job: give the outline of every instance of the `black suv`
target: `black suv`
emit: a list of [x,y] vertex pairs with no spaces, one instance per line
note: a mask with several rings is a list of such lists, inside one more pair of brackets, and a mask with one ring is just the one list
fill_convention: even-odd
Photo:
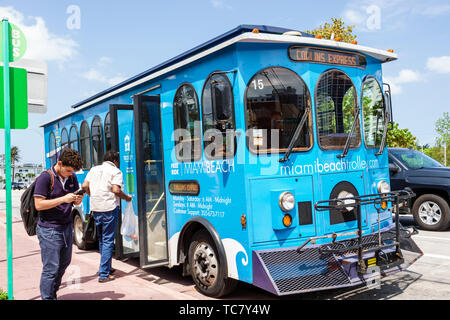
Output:
[[440,163],[428,156],[418,151],[412,149],[394,148],[388,148],[389,160],[389,167],[392,190],[401,190],[407,187],[411,188],[417,196],[411,200],[411,209],[415,222],[423,229],[432,231],[445,230],[450,226],[450,167],[445,167]]

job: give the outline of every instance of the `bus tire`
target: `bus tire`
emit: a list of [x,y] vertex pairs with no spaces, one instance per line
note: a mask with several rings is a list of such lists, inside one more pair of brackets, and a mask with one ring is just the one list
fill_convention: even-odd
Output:
[[89,246],[85,240],[83,239],[84,235],[83,223],[81,217],[78,213],[74,213],[73,224],[73,239],[76,246],[81,250],[86,250],[90,249]]
[[189,248],[188,258],[189,260],[189,271],[198,291],[207,296],[218,298],[226,295],[230,293],[236,288],[238,281],[231,278],[226,278],[223,269],[223,261],[220,261],[217,249],[209,233],[205,230],[198,230],[193,236]]
[[425,194],[416,199],[412,207],[412,212],[414,219],[416,223],[420,227],[425,230],[432,231],[438,231],[445,230],[449,227],[450,223],[450,211],[448,202],[440,196],[433,194]]

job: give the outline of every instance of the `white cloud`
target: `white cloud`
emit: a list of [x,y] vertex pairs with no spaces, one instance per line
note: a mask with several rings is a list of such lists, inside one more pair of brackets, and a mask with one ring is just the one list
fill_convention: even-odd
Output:
[[418,82],[420,79],[420,74],[417,72],[413,71],[409,69],[404,69],[400,71],[398,76],[395,79],[396,83],[400,84]]
[[450,73],[450,56],[444,56],[440,57],[432,57],[427,60],[427,69],[434,72],[441,73]]
[[113,59],[109,57],[103,56],[105,57],[101,57],[98,62],[98,66],[103,67],[108,65],[112,63],[113,61]]
[[386,83],[390,85],[391,93],[394,95],[398,95],[402,93],[402,87],[395,82],[393,78],[389,77],[383,77],[383,82]]
[[16,10],[11,6],[6,7],[0,7],[0,17],[7,17],[9,21],[20,28],[25,35],[27,42],[27,50],[24,57],[30,59],[50,61],[60,62],[58,63],[66,62],[77,54],[78,43],[69,37],[64,37],[53,34],[49,31],[43,18],[39,17],[28,17],[26,20],[22,13]]
[[227,4],[225,0],[210,0],[210,1],[213,6],[214,7],[220,9],[227,9],[229,10],[233,8],[228,4]]
[[90,70],[82,74],[82,77],[88,80],[100,82],[107,82],[107,78],[99,71],[95,69],[91,68]]
[[412,15],[415,11],[417,4],[409,0],[352,0],[347,2],[341,15],[343,17],[346,24],[355,25],[357,32],[379,32],[380,30],[391,31],[407,26],[406,19]]
[[364,24],[367,18],[365,14],[363,12],[354,10],[353,9],[349,9],[349,10],[344,11],[343,16],[343,20],[344,20],[346,24],[353,25],[360,25]]
[[421,78],[419,73],[415,71],[408,69],[402,69],[396,77],[384,77],[384,82],[388,83],[390,85],[392,94],[401,94],[403,90],[402,87],[403,84],[419,82]]
[[112,86],[117,84],[127,79],[127,78],[120,74],[118,74],[111,76],[108,75],[108,72],[103,71],[107,69],[106,67],[112,63],[113,63],[113,59],[109,57],[103,56],[98,61],[95,67],[90,68],[87,72],[82,73],[80,76],[85,79],[92,81],[106,84]]
[[99,70],[94,68],[91,68],[90,70],[80,75],[84,78],[88,80],[107,84],[111,86],[115,85],[127,79],[121,75],[117,75],[112,77],[109,77],[104,74]]

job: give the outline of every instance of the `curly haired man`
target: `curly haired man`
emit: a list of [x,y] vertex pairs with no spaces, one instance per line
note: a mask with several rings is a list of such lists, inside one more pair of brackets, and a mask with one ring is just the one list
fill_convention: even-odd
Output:
[[77,151],[69,149],[64,149],[60,155],[56,164],[46,173],[42,173],[36,180],[34,195],[35,206],[39,214],[39,218],[36,230],[41,249],[41,256],[43,267],[40,283],[40,289],[42,300],[57,300],[56,294],[61,284],[61,280],[65,272],[71,261],[72,255],[73,234],[72,229],[72,206],[81,204],[84,195],[76,195],[75,193],[80,187],[75,172],[81,169],[82,165],[82,159]]

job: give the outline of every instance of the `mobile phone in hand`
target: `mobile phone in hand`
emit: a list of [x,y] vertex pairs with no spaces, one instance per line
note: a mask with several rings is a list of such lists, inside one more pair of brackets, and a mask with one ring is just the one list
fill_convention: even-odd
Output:
[[76,195],[82,195],[87,192],[85,191],[87,190],[82,189],[79,190],[74,193]]

